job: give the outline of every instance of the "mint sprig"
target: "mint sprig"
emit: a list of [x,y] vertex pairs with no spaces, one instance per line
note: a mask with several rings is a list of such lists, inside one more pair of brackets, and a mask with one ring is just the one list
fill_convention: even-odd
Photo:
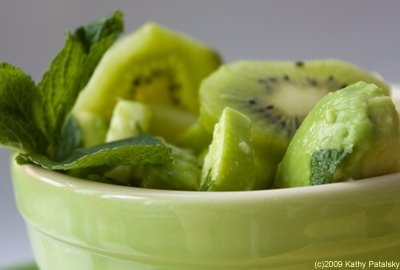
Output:
[[0,144],[14,150],[33,151],[41,153],[43,148],[48,143],[42,131],[36,124],[33,117],[35,108],[35,104],[37,92],[36,86],[31,77],[22,72],[21,70],[6,63],[0,63]]
[[89,52],[91,47],[95,44],[102,40],[112,37],[115,39],[124,29],[123,18],[123,12],[117,11],[110,16],[104,17],[80,27],[73,33],[73,36],[80,41],[84,48],[85,52]]
[[67,34],[67,39],[63,48],[53,60],[49,69],[44,75],[41,81],[37,86],[37,97],[35,106],[35,116],[36,124],[45,135],[49,143],[46,150],[46,154],[53,159],[57,147],[60,142],[61,131],[66,122],[66,119],[81,89],[78,88],[78,82],[84,59],[86,56],[80,43]]
[[0,63],[0,145],[22,152],[16,157],[18,164],[34,163],[50,170],[68,170],[92,167],[128,165],[162,164],[170,161],[170,149],[158,139],[149,135],[105,144],[86,149],[80,149],[80,132],[79,127],[70,113],[80,92],[86,85],[103,55],[115,41],[123,30],[123,14],[117,11],[111,15],[92,22],[79,28],[72,33],[67,32],[64,46],[54,59],[40,82],[36,85],[30,77],[17,68],[7,63]]
[[77,149],[72,152],[70,156],[60,161],[51,160],[46,156],[34,153],[24,154],[17,155],[17,161],[19,164],[34,163],[51,170],[68,170],[93,167],[106,166],[129,165],[140,165],[163,164],[171,161],[170,154],[172,150],[168,147],[159,139],[149,135],[142,135],[136,137],[112,142],[99,145],[94,147]]
[[343,181],[344,174],[342,169],[342,165],[348,157],[351,151],[344,149],[322,149],[317,151],[312,154],[310,164],[311,168],[311,172],[310,183],[313,185],[318,185],[338,182]]
[[80,128],[76,119],[72,116],[70,116],[68,120],[61,133],[60,142],[57,147],[55,155],[54,160],[58,161],[67,158],[73,151],[81,146],[82,136]]
[[41,81],[37,86],[38,97],[36,106],[35,117],[36,123],[46,136],[49,143],[46,150],[47,155],[53,159],[60,140],[61,132],[69,114],[76,101],[80,91],[84,88],[105,51],[111,46],[123,30],[122,13],[118,11],[111,15],[92,22],[85,26],[78,28],[74,34],[68,33],[66,35],[65,45],[52,62],[49,69],[44,75]]

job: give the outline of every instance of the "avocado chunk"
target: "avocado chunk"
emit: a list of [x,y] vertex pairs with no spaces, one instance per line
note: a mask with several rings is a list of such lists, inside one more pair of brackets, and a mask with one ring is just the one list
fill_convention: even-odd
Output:
[[327,95],[321,99],[305,119],[291,141],[284,157],[279,166],[274,186],[279,188],[325,184],[365,178],[392,173],[400,171],[400,140],[399,117],[391,98],[386,95],[377,85],[359,82]]

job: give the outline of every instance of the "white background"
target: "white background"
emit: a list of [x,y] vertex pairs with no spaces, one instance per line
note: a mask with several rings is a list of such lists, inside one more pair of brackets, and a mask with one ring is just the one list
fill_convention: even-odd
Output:
[[[17,65],[38,81],[52,58],[62,46],[64,29],[73,29],[86,22],[118,9],[124,10],[127,32],[134,30],[146,21],[151,20],[190,34],[220,51],[227,63],[239,59],[292,59],[297,60],[317,58],[340,58],[354,63],[368,70],[377,71],[389,81],[400,83],[400,1],[391,0],[354,0],[350,1],[292,0],[261,1],[251,0],[201,0],[197,1],[179,0],[153,0],[131,1],[113,0],[0,0],[0,61],[4,61]],[[0,267],[31,260],[32,256],[22,220],[18,214],[15,206],[8,166],[8,152],[0,149]]]

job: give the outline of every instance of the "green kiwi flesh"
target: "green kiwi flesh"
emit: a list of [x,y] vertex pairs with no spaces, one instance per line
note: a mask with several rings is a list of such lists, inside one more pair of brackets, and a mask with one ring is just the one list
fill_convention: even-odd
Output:
[[251,139],[251,123],[248,117],[240,112],[227,106],[223,111],[220,120],[216,125],[214,129],[212,142],[205,157],[202,172],[202,180],[201,189],[209,191],[230,191],[253,190],[255,182],[255,166],[253,152],[253,147]]
[[175,146],[166,142],[167,146],[171,148],[172,162],[160,165],[146,165],[139,168],[134,172],[135,182],[137,186],[145,188],[175,190],[179,190],[198,191],[200,187],[201,168],[196,156],[189,151]]
[[105,142],[107,132],[109,124],[105,119],[98,115],[87,111],[82,111],[74,115],[76,118],[80,128],[82,137],[82,146],[85,148],[94,146]]
[[255,149],[256,163],[256,173],[257,177],[256,188],[268,188],[275,176],[277,166],[284,154],[290,140],[311,108],[324,96],[328,93],[342,88],[361,80],[378,85],[388,95],[391,91],[386,84],[373,75],[351,64],[341,61],[328,59],[303,62],[279,61],[241,61],[222,66],[202,82],[200,90],[200,121],[210,133],[218,121],[225,107],[229,106],[248,116],[252,123],[252,137]]
[[391,98],[385,95],[383,91],[375,85],[359,82],[324,97],[310,112],[294,136],[279,167],[274,185],[276,188],[315,185],[345,181],[351,179],[361,179],[400,171],[400,138],[399,117]]
[[78,99],[74,112],[89,111],[99,115],[106,119],[110,119],[117,97],[135,100],[146,103],[175,107],[193,114],[198,114],[198,88],[201,80],[217,68],[221,62],[219,55],[213,50],[190,37],[158,25],[154,23],[147,23],[139,29],[118,42],[105,53],[92,77]]
[[106,142],[110,142],[140,135],[142,133],[147,133],[151,122],[152,112],[151,108],[147,105],[143,103],[135,101],[119,99],[118,100],[113,112],[106,138]]
[[[171,144],[164,142],[172,151],[172,162],[163,165],[129,166],[118,166],[111,168],[102,175],[108,179],[112,179],[120,184],[131,186],[138,186],[148,188],[170,189],[177,190],[198,190],[200,181],[200,167],[196,156],[189,151],[178,148]],[[115,106],[107,136],[108,141],[123,139],[136,136],[144,132],[148,132],[154,124],[153,119],[158,112],[152,107],[140,102],[128,100],[118,99],[117,105]],[[164,110],[160,113],[165,118],[176,119],[170,116],[178,116]],[[167,111],[171,111],[168,107]],[[157,118],[160,119],[160,114]]]
[[152,116],[149,128],[149,133],[158,136],[165,138],[168,142],[175,143],[180,135],[186,131],[189,128],[198,120],[198,116],[191,113],[185,112],[176,107],[167,106],[152,104],[150,107],[152,112]]
[[[106,142],[109,142],[137,136],[143,133],[148,132],[152,116],[152,111],[150,107],[143,103],[135,101],[121,99],[119,98],[113,111],[112,116],[106,137]],[[131,166],[121,165],[109,169],[104,175],[107,179],[112,179],[118,183],[126,185],[132,185],[133,171],[134,173],[135,168]]]
[[177,146],[185,148],[192,150],[196,154],[201,154],[210,144],[212,140],[212,136],[203,126],[199,121],[197,121],[181,133],[176,142]]

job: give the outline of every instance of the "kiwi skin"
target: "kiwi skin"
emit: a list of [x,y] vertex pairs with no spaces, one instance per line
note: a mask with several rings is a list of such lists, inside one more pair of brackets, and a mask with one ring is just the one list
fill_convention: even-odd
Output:
[[277,167],[285,152],[290,140],[304,118],[318,100],[328,93],[342,88],[348,85],[361,80],[378,85],[389,96],[390,89],[388,85],[374,76],[351,64],[342,61],[327,59],[328,60],[300,61],[241,61],[222,66],[215,72],[203,81],[200,88],[200,120],[204,127],[211,133],[223,110],[227,106],[234,108],[248,116],[253,123],[252,136],[255,149],[257,178],[256,189],[262,189],[270,187],[274,178]]

